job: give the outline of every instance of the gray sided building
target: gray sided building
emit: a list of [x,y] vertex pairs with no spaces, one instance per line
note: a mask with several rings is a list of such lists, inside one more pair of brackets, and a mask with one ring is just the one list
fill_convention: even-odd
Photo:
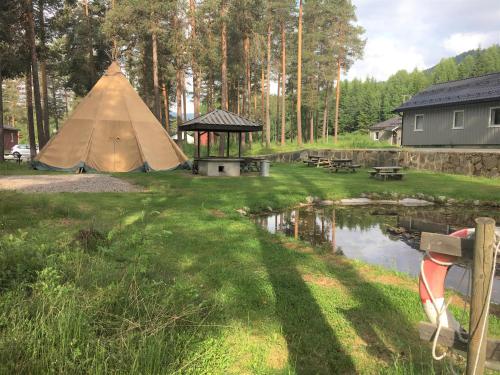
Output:
[[402,120],[400,116],[396,116],[396,117],[388,119],[382,122],[373,125],[369,127],[370,134],[370,138],[375,141],[385,141],[392,145],[401,146],[401,128]]
[[403,114],[402,129],[402,145],[416,147],[443,147],[500,148],[500,73],[494,73],[483,76],[433,85],[414,96],[394,110]]

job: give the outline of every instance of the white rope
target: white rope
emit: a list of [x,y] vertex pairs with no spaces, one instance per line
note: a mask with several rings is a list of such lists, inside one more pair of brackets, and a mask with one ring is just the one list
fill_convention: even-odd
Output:
[[[494,280],[495,275],[496,263],[497,256],[500,249],[500,236],[497,234],[497,241],[495,249],[494,258],[491,275],[490,282],[488,290],[487,298],[485,302],[485,313],[486,317],[488,316]],[[479,354],[481,350],[481,346],[483,342],[484,336],[486,329],[486,323],[487,319],[485,318],[483,321],[483,325],[481,329],[481,332],[479,344],[472,374],[474,375],[476,372],[479,359]]]
[[425,257],[427,257],[433,262],[439,265],[445,266],[449,266],[454,263],[449,262],[439,261],[431,256],[427,251],[421,262],[421,275],[423,283],[427,291],[436,312],[437,316],[437,330],[435,336],[433,340],[432,351],[432,355],[435,360],[439,361],[446,357],[446,352],[439,356],[436,353],[436,349],[438,340],[442,325],[441,315],[446,312],[450,299],[447,303],[443,303],[442,309],[439,308],[430,288],[425,276],[424,267]]

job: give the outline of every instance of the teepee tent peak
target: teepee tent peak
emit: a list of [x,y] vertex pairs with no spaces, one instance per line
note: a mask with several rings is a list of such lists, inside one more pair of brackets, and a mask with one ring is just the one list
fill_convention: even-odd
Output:
[[112,62],[108,68],[105,73],[105,75],[113,75],[118,73],[123,74],[123,73],[117,61],[112,61]]
[[58,134],[51,139],[35,159],[35,168],[42,169],[76,170],[81,169],[108,172],[125,172],[137,170],[166,170],[173,169],[186,162],[187,158],[132,87],[116,62],[112,62],[106,72],[87,95],[79,104],[64,124]]

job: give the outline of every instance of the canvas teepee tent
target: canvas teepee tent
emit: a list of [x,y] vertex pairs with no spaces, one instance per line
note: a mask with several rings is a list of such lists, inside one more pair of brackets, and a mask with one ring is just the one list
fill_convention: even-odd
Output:
[[171,138],[133,88],[121,71],[117,63],[113,62],[103,76],[76,108],[56,136],[51,139],[35,159],[35,168],[42,169],[76,170],[80,169],[110,172],[124,172],[138,170],[166,170],[175,168],[187,161],[186,156]]

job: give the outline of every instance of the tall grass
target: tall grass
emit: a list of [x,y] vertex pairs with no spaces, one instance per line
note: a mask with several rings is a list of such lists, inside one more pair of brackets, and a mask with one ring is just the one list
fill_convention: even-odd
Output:
[[[52,247],[37,244],[38,238],[20,232],[16,235],[0,237],[0,374],[27,374],[50,373],[66,374],[113,373],[141,374],[188,373],[202,373],[201,368],[217,368],[217,362],[224,366],[224,355],[218,352],[222,347],[212,345],[217,333],[206,321],[214,312],[215,305],[208,300],[200,297],[191,285],[156,278],[147,270],[147,254],[140,257],[137,262],[124,261],[120,254],[124,242],[113,243],[112,239],[96,249],[81,247],[78,242],[67,238],[59,244],[55,239]],[[124,237],[123,233],[114,232],[114,236]],[[127,236],[136,234],[128,230]]]

